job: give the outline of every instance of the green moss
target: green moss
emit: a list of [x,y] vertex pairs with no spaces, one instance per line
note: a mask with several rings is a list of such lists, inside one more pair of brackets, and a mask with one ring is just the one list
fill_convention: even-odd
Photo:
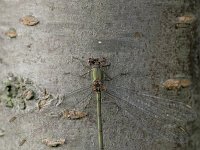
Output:
[[6,101],[6,107],[8,107],[13,108],[14,106],[14,104],[11,98],[8,97]]
[[20,109],[26,109],[26,102],[29,100],[33,100],[36,98],[36,94],[33,89],[34,89],[33,84],[29,79],[25,79],[22,77],[17,77],[10,73],[7,78],[3,83],[4,83],[4,87],[3,91],[0,95],[0,98],[2,102],[4,102],[6,107],[12,108],[16,106],[19,106]]

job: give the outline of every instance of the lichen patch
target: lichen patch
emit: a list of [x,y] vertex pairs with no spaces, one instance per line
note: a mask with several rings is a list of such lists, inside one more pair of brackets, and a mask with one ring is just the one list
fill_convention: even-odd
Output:
[[39,22],[39,20],[35,17],[31,15],[26,15],[28,16],[25,16],[21,18],[20,19],[19,21],[23,24],[29,26],[34,26],[38,24]]

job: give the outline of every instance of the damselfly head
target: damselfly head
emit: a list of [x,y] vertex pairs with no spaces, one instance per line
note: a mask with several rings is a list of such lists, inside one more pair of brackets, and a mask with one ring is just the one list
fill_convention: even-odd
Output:
[[102,66],[102,67],[106,65],[106,58],[102,57],[103,58],[90,58],[88,59],[88,63],[90,66],[97,65]]
[[98,64],[99,64],[99,59],[97,58],[89,58],[88,61],[89,65],[92,66]]

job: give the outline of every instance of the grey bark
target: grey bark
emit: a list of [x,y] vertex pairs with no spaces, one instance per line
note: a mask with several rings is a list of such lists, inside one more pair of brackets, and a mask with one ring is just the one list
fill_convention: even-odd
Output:
[[[188,101],[195,103],[195,107],[198,111],[199,104],[198,100],[200,96],[198,91],[200,86],[199,73],[200,68],[199,51],[199,32],[198,21],[199,11],[197,11],[200,5],[198,1],[170,0],[119,0],[121,1],[111,0],[102,1],[94,0],[69,1],[64,0],[50,1],[45,0],[25,1],[3,0],[0,3],[0,71],[0,80],[4,81],[8,73],[12,72],[15,76],[21,76],[31,79],[37,87],[44,88],[55,97],[63,95],[68,92],[90,84],[90,81],[78,77],[73,74],[79,75],[84,74],[87,69],[76,58],[87,61],[88,57],[106,57],[112,66],[108,69],[108,73],[111,77],[128,71],[132,74],[113,81],[117,85],[124,85],[141,91],[145,90],[152,94],[158,94],[161,96],[182,101],[188,103]],[[2,103],[0,110],[0,127],[5,130],[5,135],[0,138],[0,149],[5,150],[26,149],[36,150],[49,148],[40,141],[44,138],[66,138],[66,143],[56,149],[83,150],[92,150],[97,149],[97,132],[95,118],[95,108],[89,107],[89,118],[75,121],[51,118],[42,114],[49,114],[57,109],[46,110],[46,113],[29,112],[29,108],[34,106],[36,102],[30,102],[27,110],[23,111],[16,108],[7,108]],[[199,133],[199,122],[192,124],[193,129],[191,139],[189,144],[184,145],[153,138],[140,128],[136,127],[132,118],[126,117],[123,111],[116,113],[117,107],[113,104],[105,104],[103,111],[104,121],[105,149],[108,150],[118,149],[123,150],[144,150],[197,149],[200,147],[198,143]],[[163,81],[180,75],[191,79],[193,83],[191,90],[185,89],[181,90],[178,95],[172,91],[167,91],[159,86]],[[194,15],[197,20],[194,24],[190,25],[185,28],[176,28],[177,17],[189,14]],[[20,18],[27,15],[32,15],[39,19],[40,23],[35,26],[26,26],[19,22]],[[18,34],[16,38],[8,38],[4,33],[11,27],[15,28]],[[12,123],[8,122],[9,118],[19,113],[23,114],[28,111],[24,116]],[[23,146],[19,146],[19,140],[27,136],[27,141]],[[3,89],[5,85],[1,84],[0,88]],[[188,99],[188,90],[191,95]],[[67,104],[63,108],[69,108]],[[48,123],[48,127],[44,125]]]

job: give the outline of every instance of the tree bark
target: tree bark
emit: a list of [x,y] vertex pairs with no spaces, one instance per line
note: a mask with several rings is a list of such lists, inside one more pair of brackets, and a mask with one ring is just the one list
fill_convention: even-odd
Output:
[[[130,72],[127,76],[116,79],[114,83],[120,86],[122,85],[131,88],[135,88],[139,91],[147,91],[150,93],[191,104],[198,110],[199,103],[198,100],[200,96],[199,91],[200,84],[199,75],[200,68],[199,51],[199,34],[198,20],[200,4],[197,0],[192,2],[180,0],[157,1],[151,0],[105,0],[107,1],[93,0],[70,1],[68,0],[50,1],[44,0],[26,1],[2,0],[0,3],[0,71],[0,79],[2,82],[6,80],[9,73],[13,73],[17,77],[29,78],[33,83],[34,87],[35,97],[45,96],[45,90],[51,94],[55,101],[57,97],[61,97],[66,93],[91,84],[87,79],[79,78],[78,75],[84,74],[87,70],[82,63],[91,57],[106,57],[111,64],[108,70],[108,74],[112,77],[121,73]],[[92,150],[97,149],[98,145],[97,130],[95,118],[96,114],[95,112],[96,108],[91,107],[87,108],[89,112],[89,116],[81,120],[68,120],[49,117],[47,114],[54,113],[60,109],[52,103],[51,109],[47,109],[41,112],[37,110],[29,111],[37,104],[38,100],[27,101],[27,107],[24,111],[17,107],[9,108],[5,106],[1,98],[0,119],[0,129],[6,133],[0,137],[0,149],[5,150],[25,149],[37,150],[49,149],[41,140],[46,138],[53,139],[65,138],[65,143],[57,149],[84,150]],[[198,149],[198,128],[199,123],[198,121],[192,125],[194,129],[189,144],[181,145],[176,143],[154,138],[141,129],[137,127],[132,118],[127,117],[121,109],[117,113],[117,107],[113,104],[105,104],[103,109],[104,125],[104,140],[106,150],[111,150],[115,149],[124,150],[143,150]],[[187,88],[179,90],[178,94],[174,91],[168,91],[160,86],[166,79],[176,78],[181,76],[192,81],[191,89]],[[21,18],[29,15],[34,16],[40,23],[30,26],[26,25]],[[17,114],[25,114],[11,123],[10,124],[9,119]],[[184,20],[181,23],[180,18],[185,16],[191,16],[189,23]],[[0,85],[2,95],[5,94],[5,83]],[[17,35],[13,37],[13,31],[11,34],[9,28],[15,28]],[[61,107],[68,108],[72,102],[66,100],[66,104]],[[28,140],[21,146],[19,146],[19,141],[24,139]]]

